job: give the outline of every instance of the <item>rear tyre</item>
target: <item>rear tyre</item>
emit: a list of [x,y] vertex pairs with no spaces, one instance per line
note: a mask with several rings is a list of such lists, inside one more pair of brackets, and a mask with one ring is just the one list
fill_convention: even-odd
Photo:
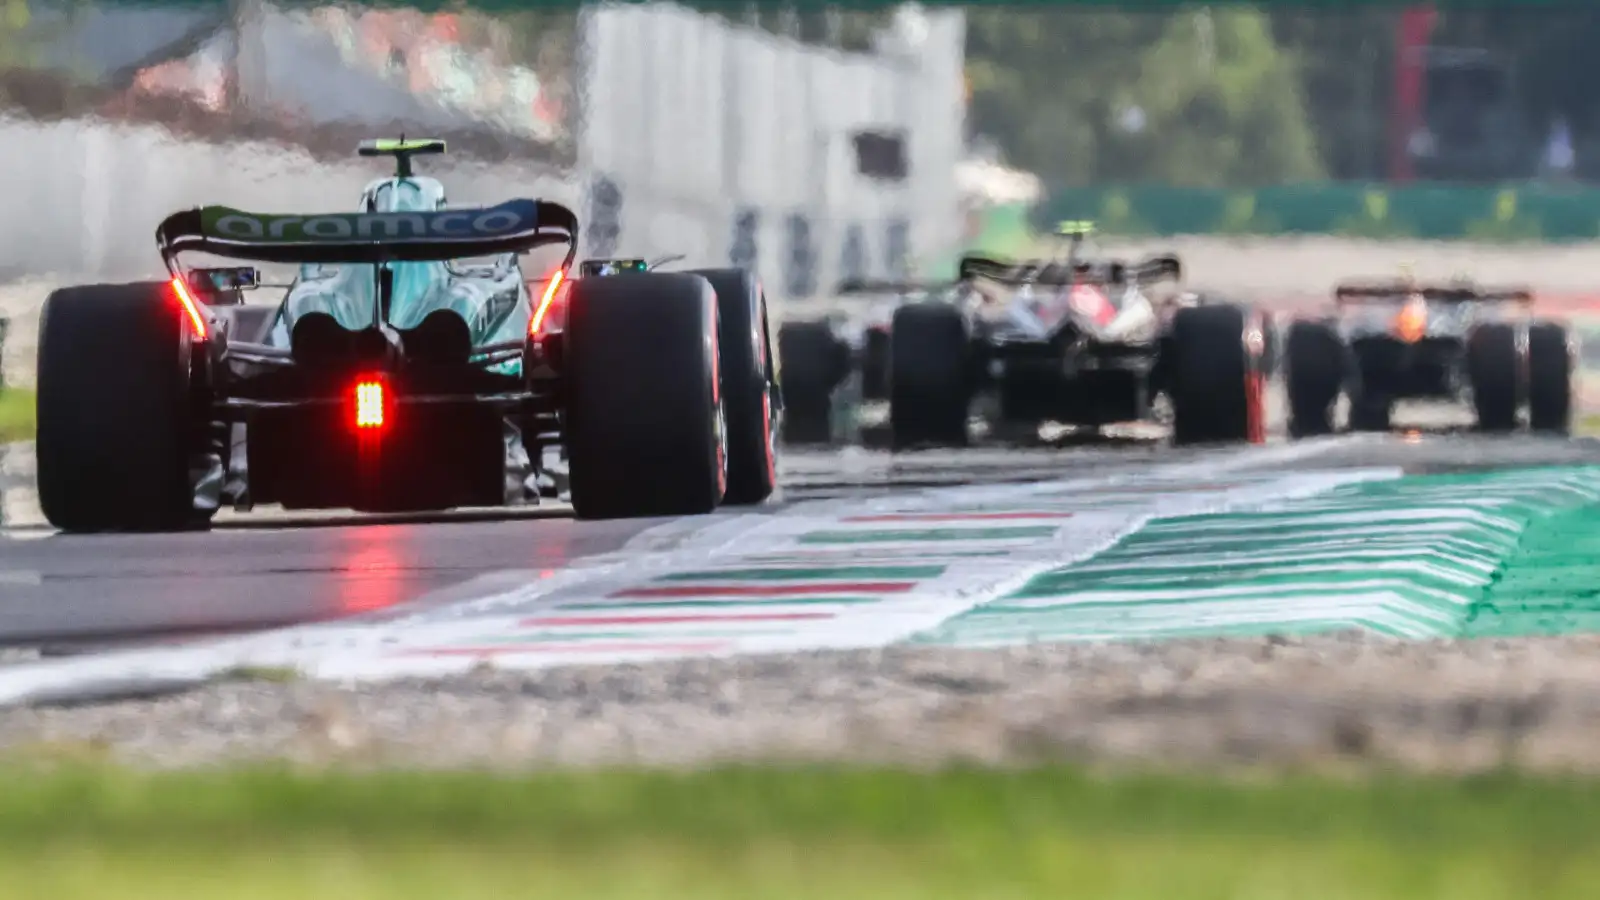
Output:
[[694,275],[650,273],[575,280],[572,284],[565,333],[564,424],[572,505],[578,519],[595,519],[702,514],[714,510],[726,491],[727,449],[718,367],[717,297],[708,280]]
[[1528,391],[1529,423],[1531,430],[1564,434],[1570,431],[1573,400],[1573,354],[1565,328],[1558,324],[1549,322],[1538,322],[1530,326],[1528,338]]
[[966,321],[960,309],[940,303],[915,303],[896,308],[891,323],[889,355],[889,416],[893,447],[900,449],[921,445],[959,447],[968,444],[968,423],[971,388],[970,343]]
[[191,328],[167,282],[67,287],[49,295],[42,312],[37,375],[37,482],[42,513],[53,526],[69,532],[182,530],[206,524],[212,511],[196,510],[192,458],[201,434],[190,389]]
[[721,385],[727,423],[728,479],[723,505],[751,505],[763,503],[774,492],[777,483],[774,418],[767,310],[764,294],[757,279],[743,268],[695,270],[685,273],[706,278],[717,295]]
[[889,394],[889,358],[890,336],[888,328],[875,325],[865,330],[862,364],[862,393],[863,399],[874,401],[887,401]]
[[1288,430],[1291,438],[1302,438],[1330,434],[1333,430],[1334,407],[1342,387],[1346,369],[1344,345],[1333,328],[1323,322],[1296,322],[1289,327],[1283,348],[1283,361],[1289,412]]
[[836,336],[828,322],[789,322],[780,326],[778,335],[779,373],[784,409],[782,429],[783,441],[790,444],[831,444],[833,437],[833,394],[849,373],[849,348]]
[[1175,313],[1169,350],[1174,356],[1170,369],[1174,443],[1181,444],[1240,442],[1263,442],[1265,429],[1264,377],[1261,368],[1260,343],[1248,340],[1249,321],[1244,310],[1232,304],[1184,308]]
[[1479,430],[1500,433],[1514,431],[1517,426],[1517,413],[1521,398],[1520,357],[1515,326],[1507,323],[1489,323],[1476,327],[1468,338],[1466,357],[1468,373]]
[[1392,422],[1393,401],[1390,397],[1363,389],[1359,389],[1350,397],[1349,422],[1351,430],[1361,432],[1385,432],[1391,430]]

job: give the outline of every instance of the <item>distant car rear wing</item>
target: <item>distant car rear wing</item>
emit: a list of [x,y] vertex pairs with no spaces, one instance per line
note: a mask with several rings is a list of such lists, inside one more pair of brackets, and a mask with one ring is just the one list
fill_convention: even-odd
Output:
[[837,286],[834,293],[838,296],[867,295],[893,295],[924,292],[936,292],[950,289],[957,286],[960,282],[942,281],[889,280],[857,279],[846,279]]
[[579,229],[576,215],[562,204],[521,198],[491,207],[418,212],[370,213],[336,213],[305,215],[258,214],[220,206],[204,207],[175,213],[160,223],[156,231],[157,244],[168,269],[177,275],[173,259],[182,252],[199,252],[227,258],[260,262],[340,264],[404,261],[439,261],[524,252],[544,245],[567,244],[568,252],[562,268],[570,268],[576,253]]
[[1403,282],[1386,282],[1382,283],[1348,283],[1335,286],[1335,302],[1341,305],[1369,301],[1393,300],[1402,301],[1419,294],[1423,300],[1450,303],[1475,302],[1509,302],[1527,305],[1534,302],[1534,293],[1528,288],[1487,288],[1470,285],[1432,285]]
[[1020,283],[1018,280],[1026,267],[1017,263],[998,260],[993,258],[978,256],[965,256],[960,260],[958,268],[958,280],[964,282],[979,278],[1004,283]]
[[1147,258],[1132,264],[1118,262],[1044,262],[1010,263],[983,257],[965,257],[960,262],[959,276],[963,281],[979,278],[1011,285],[1035,284],[1053,286],[1080,284],[1136,283],[1141,285],[1181,279],[1184,273],[1179,257],[1167,254]]

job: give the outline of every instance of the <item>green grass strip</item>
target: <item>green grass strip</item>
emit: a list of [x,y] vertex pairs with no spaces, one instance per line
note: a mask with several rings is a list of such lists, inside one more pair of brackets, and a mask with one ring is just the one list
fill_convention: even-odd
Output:
[[32,439],[35,431],[35,400],[33,391],[19,388],[0,388],[0,443]]
[[98,769],[0,774],[0,874],[7,896],[64,898],[225,897],[248,900],[554,898],[935,898],[1016,897],[1163,900],[1290,896],[1312,900],[1501,900],[1588,898],[1600,879],[1600,784],[1501,777],[1467,781],[1382,777],[1368,783],[1296,779],[1235,784],[1181,777],[1094,778],[1075,770],[909,772],[748,768],[685,774],[608,771],[504,777],[475,773],[332,775],[218,771],[144,776]]

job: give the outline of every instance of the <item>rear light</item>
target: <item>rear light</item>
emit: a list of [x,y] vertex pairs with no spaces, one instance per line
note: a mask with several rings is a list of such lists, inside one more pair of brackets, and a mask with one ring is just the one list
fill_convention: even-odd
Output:
[[192,326],[195,340],[205,341],[208,337],[208,327],[200,309],[200,304],[196,301],[184,279],[180,276],[173,278],[171,282],[174,293]]
[[565,279],[565,269],[557,268],[552,274],[530,321],[529,336],[537,336],[561,285]]
[[355,385],[355,425],[358,430],[380,429],[386,424],[386,388],[381,380],[365,379]]
[[1425,302],[1417,301],[1408,301],[1397,314],[1394,325],[1396,336],[1407,343],[1419,341],[1426,333],[1427,328],[1428,312]]

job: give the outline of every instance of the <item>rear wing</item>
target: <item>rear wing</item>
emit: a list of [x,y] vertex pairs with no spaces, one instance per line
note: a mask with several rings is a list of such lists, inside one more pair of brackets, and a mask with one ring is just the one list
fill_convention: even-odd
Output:
[[252,213],[221,206],[204,207],[175,213],[159,224],[156,233],[157,245],[169,270],[173,270],[173,259],[182,252],[201,252],[232,259],[280,263],[375,263],[395,261],[437,261],[522,252],[541,246],[567,243],[569,250],[563,268],[569,268],[576,253],[578,226],[576,215],[565,206],[544,200],[518,199],[492,207],[397,213],[335,213],[311,215],[275,215]]
[[960,282],[939,281],[848,279],[841,282],[835,289],[835,296],[868,295],[892,295],[946,290],[955,286]]
[[964,282],[979,278],[1005,283],[1022,283],[1020,280],[1028,267],[1019,263],[1001,261],[993,258],[977,256],[965,256],[960,260],[958,268],[958,281]]
[[1471,285],[1433,285],[1399,281],[1389,282],[1348,282],[1335,287],[1335,302],[1341,305],[1378,300],[1401,300],[1420,294],[1424,300],[1451,303],[1474,302],[1509,302],[1530,305],[1534,299],[1534,293],[1528,288],[1488,288]]
[[1183,267],[1178,257],[1168,254],[1146,258],[1130,265],[1119,261],[1074,264],[1058,262],[1007,263],[984,257],[965,257],[960,261],[959,276],[962,281],[980,278],[1011,285],[1035,284],[1053,286],[1076,284],[1136,283],[1141,285],[1180,280],[1183,275]]

